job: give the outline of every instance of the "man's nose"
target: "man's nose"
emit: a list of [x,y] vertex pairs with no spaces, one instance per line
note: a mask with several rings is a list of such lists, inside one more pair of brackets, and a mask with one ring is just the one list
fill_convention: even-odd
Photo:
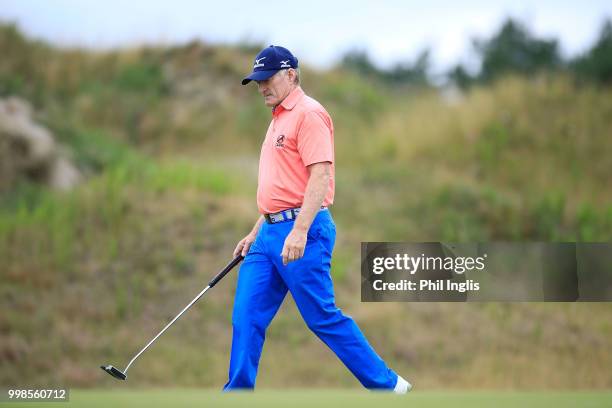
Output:
[[267,87],[263,82],[259,82],[258,84],[258,88],[259,92],[263,94],[267,89]]

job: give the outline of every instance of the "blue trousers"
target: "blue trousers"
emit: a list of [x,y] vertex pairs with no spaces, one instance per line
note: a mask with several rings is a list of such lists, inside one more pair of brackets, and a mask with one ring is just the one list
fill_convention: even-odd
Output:
[[254,388],[260,358],[267,328],[282,303],[287,291],[291,292],[300,313],[308,327],[327,345],[366,388],[391,390],[395,387],[398,377],[375,352],[351,317],[344,315],[335,304],[333,286],[330,274],[332,252],[335,241],[335,225],[328,209],[323,209],[317,214],[309,230],[303,258],[283,266],[281,254],[285,239],[293,227],[293,220],[273,224],[263,223],[255,241],[252,245],[240,268],[232,318],[233,334],[228,382],[224,385],[224,391]]

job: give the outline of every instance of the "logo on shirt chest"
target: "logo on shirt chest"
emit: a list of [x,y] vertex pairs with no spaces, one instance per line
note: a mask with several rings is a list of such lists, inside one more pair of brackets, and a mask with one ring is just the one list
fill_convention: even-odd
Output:
[[283,134],[280,135],[276,137],[275,147],[278,148],[282,148],[284,147],[285,135]]

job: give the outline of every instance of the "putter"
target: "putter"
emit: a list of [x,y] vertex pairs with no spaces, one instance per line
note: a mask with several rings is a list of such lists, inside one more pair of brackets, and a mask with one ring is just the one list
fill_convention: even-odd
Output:
[[244,259],[243,255],[239,255],[231,261],[222,271],[218,273],[198,295],[177,315],[150,341],[132,358],[124,370],[122,371],[111,365],[103,365],[99,367],[115,378],[121,380],[126,380],[127,376],[127,372],[129,368],[136,359],[154,342],[177,320],[181,317],[181,315],[202,297],[206,291],[214,286],[232,269]]

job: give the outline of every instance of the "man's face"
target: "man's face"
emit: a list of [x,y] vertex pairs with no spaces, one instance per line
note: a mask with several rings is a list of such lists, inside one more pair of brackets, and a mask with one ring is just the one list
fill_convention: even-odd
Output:
[[284,98],[290,93],[294,86],[293,83],[293,73],[288,70],[281,70],[266,80],[258,81],[254,81],[257,83],[259,92],[264,98],[265,106],[273,107],[281,103]]

